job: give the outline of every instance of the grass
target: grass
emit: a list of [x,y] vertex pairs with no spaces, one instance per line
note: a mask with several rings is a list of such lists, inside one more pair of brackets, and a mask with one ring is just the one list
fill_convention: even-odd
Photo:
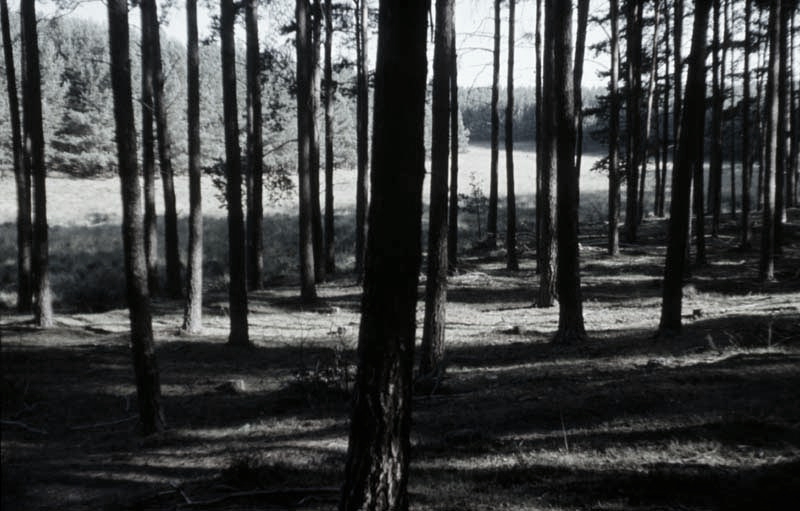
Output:
[[[620,258],[605,256],[603,224],[584,224],[581,233],[584,315],[592,340],[580,346],[551,345],[559,311],[531,307],[537,282],[531,250],[523,251],[520,272],[506,272],[501,254],[473,247],[475,224],[462,223],[462,268],[450,281],[447,317],[447,375],[436,392],[414,397],[410,498],[412,510],[609,510],[641,511],[790,509],[800,496],[800,245],[799,211],[791,210],[786,230],[787,242],[777,264],[777,283],[759,284],[756,252],[736,249],[736,225],[726,218],[719,238],[708,238],[710,265],[694,269],[685,289],[683,334],[671,339],[654,338],[659,313],[665,221],[647,217],[638,245],[624,245]],[[294,269],[295,226],[290,205],[268,211],[270,287],[250,296],[251,351],[227,347],[224,214],[207,203],[206,243],[207,285],[204,335],[189,338],[178,333],[183,304],[159,299],[152,305],[168,432],[145,440],[137,436],[135,392],[127,337],[128,311],[110,293],[119,293],[119,224],[99,199],[93,207],[75,203],[63,212],[54,201],[51,233],[54,286],[60,298],[54,330],[38,330],[6,305],[2,312],[2,509],[260,509],[265,507],[334,509],[347,446],[348,402],[358,333],[360,289],[347,273],[318,288],[329,307],[305,310],[298,306]],[[3,219],[1,290],[13,298],[13,217]],[[350,204],[341,208],[342,247],[346,247]],[[211,501],[236,492],[246,492],[205,506],[186,506],[187,501]],[[604,195],[599,187],[584,193],[584,205]],[[79,292],[89,293],[84,306],[74,305]],[[231,380],[242,380],[244,389],[230,390]],[[106,220],[88,222],[91,212]]]

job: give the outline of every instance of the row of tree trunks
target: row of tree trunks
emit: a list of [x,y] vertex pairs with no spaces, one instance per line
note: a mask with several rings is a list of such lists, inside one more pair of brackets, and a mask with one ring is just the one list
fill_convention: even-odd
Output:
[[33,218],[32,257],[34,281],[34,320],[39,327],[46,328],[53,326],[53,316],[52,299],[49,275],[49,251],[46,194],[46,176],[42,111],[41,84],[36,13],[34,1],[23,1],[20,8],[21,14],[22,51],[23,55],[22,79],[24,159],[32,177],[33,193]]
[[18,266],[17,311],[22,312],[28,312],[32,310],[33,297],[32,252],[31,195],[31,183],[30,170],[23,160],[23,153],[20,116],[13,51],[8,8],[6,0],[0,0],[0,23],[2,27],[2,35],[6,76],[6,80],[12,137],[12,156],[17,198],[17,258]]
[[120,177],[123,208],[123,225],[122,230],[125,259],[127,298],[130,314],[131,347],[136,378],[137,396],[142,432],[146,435],[163,431],[166,427],[162,408],[159,375],[154,346],[147,276],[141,196],[138,174],[131,84],[129,50],[128,7],[126,0],[108,0],[108,12],[111,71],[119,173]]

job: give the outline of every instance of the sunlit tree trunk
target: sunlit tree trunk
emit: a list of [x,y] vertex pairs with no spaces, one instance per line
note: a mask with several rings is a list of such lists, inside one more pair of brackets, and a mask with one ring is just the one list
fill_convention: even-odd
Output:
[[671,133],[669,129],[669,116],[670,110],[669,105],[671,84],[669,68],[669,64],[672,52],[671,49],[670,39],[672,35],[670,20],[669,2],[664,2],[664,13],[665,25],[664,40],[665,52],[664,75],[662,128],[662,166],[660,172],[660,186],[657,195],[657,201],[656,214],[659,218],[663,218],[665,213],[666,185],[666,179],[669,156],[669,149],[671,138]]
[[450,56],[450,134],[450,187],[448,233],[448,264],[450,273],[455,271],[458,265],[458,246],[459,186],[458,180],[459,174],[459,110],[458,85],[456,35],[454,17],[452,25],[452,30]]
[[150,294],[154,295],[160,293],[160,284],[158,272],[158,241],[157,218],[155,199],[155,142],[154,116],[155,108],[154,101],[155,89],[154,66],[154,31],[159,29],[150,22],[150,17],[147,11],[148,5],[152,7],[152,3],[140,2],[141,46],[141,111],[142,171],[144,187],[144,242],[148,275],[148,285]]
[[245,229],[242,209],[241,184],[242,174],[239,142],[238,111],[236,93],[236,64],[234,33],[235,9],[232,0],[221,0],[220,31],[223,86],[223,106],[226,154],[226,199],[228,211],[229,270],[230,274],[229,293],[229,307],[230,327],[229,344],[239,346],[250,346],[247,320],[248,312],[248,304],[246,284],[246,260]]
[[649,79],[645,121],[643,135],[643,142],[641,148],[641,174],[639,182],[638,203],[638,221],[640,223],[645,213],[645,193],[647,170],[651,144],[650,137],[654,112],[654,103],[658,103],[655,97],[655,87],[657,79],[658,53],[658,34],[661,20],[659,6],[660,1],[656,0],[654,7],[655,14],[651,52],[650,78]]
[[368,136],[369,114],[368,69],[367,65],[368,51],[368,19],[367,0],[356,0],[355,11],[356,51],[356,136],[357,168],[356,199],[355,273],[360,282],[364,272],[364,261],[367,230],[367,209],[369,198],[369,181],[367,177],[367,170],[369,162],[369,140]]
[[683,115],[678,142],[678,159],[673,169],[667,254],[664,275],[661,314],[659,333],[664,336],[677,334],[681,329],[682,287],[685,267],[687,266],[687,242],[690,216],[689,199],[693,171],[702,159],[702,141],[705,119],[705,86],[706,34],[711,0],[696,0],[695,5],[695,16],[691,50],[685,95],[683,106],[687,115]]
[[320,51],[322,20],[322,8],[320,0],[314,0],[311,9],[311,50],[310,55],[311,85],[311,173],[312,239],[313,243],[315,282],[324,282],[326,278],[325,271],[323,224],[320,197],[320,150],[318,120],[317,114],[319,110],[321,83],[321,75],[319,71]]
[[187,257],[187,266],[186,305],[184,315],[183,329],[190,333],[199,333],[202,329],[203,263],[203,227],[202,204],[202,169],[200,165],[200,97],[199,86],[199,52],[197,18],[197,0],[186,0],[187,22],[187,96],[189,193],[190,198],[189,233]]
[[536,272],[541,274],[544,250],[543,239],[543,216],[544,204],[542,200],[542,189],[543,147],[544,143],[542,118],[543,114],[542,78],[542,23],[543,19],[542,0],[536,0],[535,27],[535,116],[536,138],[535,142],[536,148],[535,181],[535,210]]
[[331,0],[325,0],[324,7],[325,32],[323,81],[324,91],[325,155],[325,211],[324,226],[325,236],[324,243],[325,273],[329,275],[335,273],[335,240],[333,179],[334,169],[334,117],[333,113],[334,91],[332,68],[332,50],[333,28],[332,17],[333,13]]
[[317,298],[315,274],[315,255],[313,241],[313,210],[311,193],[313,189],[311,180],[313,123],[312,90],[311,54],[312,48],[311,19],[309,9],[309,0],[297,0],[296,7],[297,97],[298,112],[297,116],[298,128],[298,182],[299,204],[299,236],[301,299],[304,303],[313,303]]
[[[580,180],[583,148],[583,114],[582,83],[586,42],[586,35],[588,26],[589,10],[590,4],[589,0],[577,0],[577,23],[575,47],[574,74],[575,113],[576,121],[576,145],[575,166],[579,184]],[[580,207],[580,193],[578,197]]]
[[618,28],[619,14],[618,0],[609,0],[611,32],[610,49],[611,54],[610,87],[609,152],[609,184],[608,207],[608,253],[614,257],[619,254],[619,176],[619,94],[618,90],[619,68],[619,32]]
[[29,312],[32,307],[32,235],[31,212],[31,179],[27,166],[23,163],[22,150],[21,125],[14,59],[10,28],[8,9],[6,0],[0,0],[0,22],[2,26],[2,36],[3,42],[11,135],[13,168],[15,177],[17,204],[17,308],[18,312]]
[[778,102],[779,113],[777,128],[777,155],[775,171],[776,184],[775,201],[775,252],[780,255],[783,251],[783,226],[787,219],[786,214],[786,176],[789,172],[789,152],[788,137],[790,133],[790,123],[789,100],[791,90],[788,74],[789,52],[789,20],[793,13],[792,4],[789,0],[777,0],[782,3],[780,20],[779,61],[778,89],[779,93]]
[[41,328],[48,328],[54,325],[49,269],[49,250],[47,212],[46,173],[44,154],[45,144],[43,131],[41,81],[36,14],[33,0],[21,2],[21,25],[24,64],[23,69],[23,83],[24,145],[27,149],[29,157],[33,188],[33,241],[34,307],[34,321]]
[[153,339],[144,245],[141,194],[138,176],[131,84],[129,50],[128,9],[126,0],[107,0],[108,12],[112,88],[114,99],[114,112],[119,173],[120,177],[123,209],[123,243],[126,279],[126,293],[130,315],[131,347],[136,378],[137,396],[142,431],[146,436],[166,429],[161,399],[159,375]]
[[427,2],[418,0],[381,0],[379,11],[379,33],[375,80],[374,125],[384,127],[374,131],[372,171],[373,197],[370,208],[364,289],[358,347],[358,368],[355,383],[344,484],[339,509],[343,511],[369,510],[404,511],[408,509],[407,481],[409,461],[416,304],[421,245],[421,193],[425,173],[424,128],[424,112],[427,64],[426,60]]
[[425,310],[419,372],[422,378],[435,381],[442,377],[444,370],[443,359],[445,342],[447,275],[447,243],[448,217],[447,213],[449,137],[458,135],[449,134],[450,114],[450,75],[453,28],[453,0],[437,0],[435,8],[436,12],[433,71],[432,116],[430,212],[429,217],[426,292]]

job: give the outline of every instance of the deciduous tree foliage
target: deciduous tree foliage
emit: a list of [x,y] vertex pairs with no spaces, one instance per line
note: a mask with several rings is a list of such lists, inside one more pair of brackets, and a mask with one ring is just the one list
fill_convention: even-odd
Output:
[[123,210],[123,245],[125,256],[127,298],[130,315],[131,335],[131,344],[137,388],[137,395],[142,432],[146,435],[163,431],[165,423],[161,400],[160,383],[153,338],[144,246],[141,193],[138,177],[131,85],[128,28],[128,9],[126,0],[107,0],[112,88],[114,97],[115,128]]
[[421,197],[425,168],[423,137],[427,62],[426,58],[427,2],[420,0],[380,0],[379,29],[375,83],[373,155],[371,176],[373,197],[369,213],[369,233],[358,347],[358,367],[353,400],[345,478],[340,505],[340,510],[408,510],[407,484],[409,463],[412,392],[412,373],[415,333],[415,312],[420,261]]

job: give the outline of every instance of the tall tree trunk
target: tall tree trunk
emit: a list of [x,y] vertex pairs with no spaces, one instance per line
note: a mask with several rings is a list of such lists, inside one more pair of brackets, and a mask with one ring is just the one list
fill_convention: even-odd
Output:
[[641,111],[642,31],[643,18],[642,14],[643,0],[632,0],[627,3],[626,12],[627,25],[626,50],[628,62],[627,71],[627,80],[628,92],[626,113],[627,117],[628,149],[626,184],[626,205],[625,234],[628,242],[636,242],[638,226],[638,188],[642,141],[641,132],[642,125]]
[[[732,43],[731,45],[731,30],[730,28],[733,24],[733,18],[731,0],[725,0],[725,7],[724,11],[725,15],[725,27],[723,47],[724,47],[723,60],[723,68],[724,70],[726,55],[730,51],[730,73],[731,109],[733,110],[735,103],[735,88],[734,84],[735,66]],[[728,156],[731,170],[730,175],[731,213],[732,219],[736,219],[737,204],[736,197],[736,174],[734,170],[735,162],[735,147],[731,138]],[[725,88],[723,83],[723,95],[722,100],[724,113],[724,104]],[[731,131],[733,131],[734,121],[731,121]],[[720,174],[720,198],[721,196],[721,176]]]
[[426,86],[426,1],[380,0],[379,33],[375,80],[374,125],[385,127],[374,132],[372,172],[373,200],[370,206],[368,244],[358,348],[358,364],[351,417],[348,452],[340,510],[344,511],[369,509],[392,511],[408,510],[407,486],[409,461],[416,304],[418,275],[420,265],[421,197],[425,169],[424,138],[424,110]]
[[312,44],[310,8],[309,0],[296,0],[296,20],[297,24],[296,41],[297,60],[298,148],[299,216],[299,236],[301,299],[304,303],[312,303],[317,299],[315,273],[315,255],[313,241],[313,226],[312,185],[311,181],[313,120],[312,115],[312,85],[311,58]]
[[791,99],[790,103],[792,112],[791,144],[790,149],[791,154],[790,161],[791,162],[789,174],[791,177],[791,182],[787,182],[787,186],[789,197],[789,201],[788,206],[795,207],[798,205],[798,185],[800,185],[800,88],[800,81],[796,69],[797,62],[795,48],[795,35],[797,31],[796,20],[796,12],[791,19],[791,39],[790,48],[792,76],[793,77],[790,83],[791,93]]
[[32,308],[32,236],[31,213],[31,180],[29,170],[23,162],[23,156],[21,133],[21,125],[14,59],[10,28],[8,9],[6,0],[0,0],[0,22],[2,26],[2,33],[9,112],[12,136],[12,155],[16,189],[17,205],[17,308],[18,312],[29,312]]
[[247,320],[248,312],[248,301],[246,285],[246,260],[245,229],[242,209],[241,184],[241,157],[239,143],[238,112],[236,93],[236,64],[234,33],[235,9],[232,0],[221,0],[220,32],[223,85],[223,106],[226,154],[226,195],[228,210],[229,269],[230,277],[229,291],[230,321],[229,345],[250,346]]
[[324,226],[325,236],[324,243],[325,273],[329,275],[335,273],[335,240],[333,179],[334,167],[334,116],[333,112],[334,88],[332,69],[332,50],[333,28],[332,18],[333,13],[331,0],[325,0],[324,8],[325,30],[324,59],[324,92],[323,96],[324,102],[325,144],[325,211]]
[[507,87],[507,97],[505,121],[505,141],[507,196],[506,259],[507,269],[514,271],[519,269],[516,242],[516,204],[514,174],[513,145],[514,92],[514,46],[515,0],[509,0],[509,15],[508,54]]
[[541,85],[540,128],[537,132],[537,160],[540,189],[541,220],[540,225],[541,242],[539,248],[539,285],[536,307],[553,307],[557,296],[556,277],[557,248],[555,243],[556,227],[556,202],[557,138],[558,125],[556,120],[553,95],[555,88],[553,81],[555,72],[553,55],[554,49],[554,39],[547,30],[551,30],[549,17],[552,6],[545,2],[545,8],[540,18],[541,26],[537,27],[538,32],[544,30],[543,38]]
[[455,13],[452,28],[449,70],[450,74],[450,171],[448,238],[448,264],[450,272],[454,272],[458,265],[458,244],[459,186],[458,182],[459,172],[459,112],[457,58],[455,22]]
[[650,141],[650,135],[652,124],[655,94],[655,87],[657,79],[658,51],[658,35],[660,20],[659,0],[655,0],[654,11],[655,11],[654,30],[651,49],[651,56],[650,77],[648,87],[645,122],[643,135],[644,141],[641,148],[641,173],[639,185],[638,206],[638,217],[637,221],[641,223],[644,213],[645,191],[647,168],[651,144]]
[[774,244],[776,253],[781,255],[783,242],[783,225],[786,221],[786,175],[788,171],[788,153],[789,147],[787,138],[790,132],[789,94],[790,90],[788,73],[789,51],[789,20],[793,12],[788,0],[778,0],[782,3],[781,8],[779,50],[780,59],[778,81],[779,96],[778,101],[779,114],[777,129],[777,157],[775,171],[776,188],[775,197],[775,237]]
[[718,236],[721,213],[722,163],[722,116],[724,91],[721,87],[720,55],[722,42],[720,36],[721,0],[713,0],[713,7],[712,80],[712,97],[711,101],[712,107],[710,160],[708,202],[712,215],[711,232],[714,237]]
[[162,408],[159,375],[153,339],[144,244],[141,193],[138,176],[130,70],[129,47],[128,9],[126,0],[107,0],[108,12],[111,72],[119,172],[120,177],[123,209],[123,240],[126,280],[126,293],[130,315],[131,347],[136,378],[137,396],[142,432],[146,435],[163,431],[166,427]]
[[491,132],[490,187],[487,226],[488,245],[492,248],[496,247],[498,207],[498,178],[499,114],[498,110],[499,94],[500,45],[501,35],[500,4],[501,0],[494,0],[494,35],[491,102]]
[[248,116],[249,122],[247,128],[247,177],[248,183],[246,228],[247,232],[247,273],[248,289],[253,290],[262,289],[264,268],[263,257],[263,158],[264,154],[262,129],[263,125],[261,90],[261,78],[258,21],[258,0],[247,0],[245,7],[246,41],[247,93]]
[[[756,195],[757,199],[757,211],[763,211],[763,198],[764,172],[766,165],[767,129],[766,115],[762,113],[768,110],[764,101],[764,91],[767,72],[762,71],[757,73],[756,111],[758,112],[758,138],[760,142],[759,158],[759,172],[757,178],[757,191]],[[766,69],[768,65],[769,51],[769,43],[765,44],[759,44],[757,48],[757,69]],[[769,9],[759,9],[758,24],[759,28],[763,26],[763,21],[764,11]]]
[[164,87],[165,81],[161,56],[158,15],[155,0],[141,0],[142,22],[150,25],[153,45],[149,48],[152,65],[154,92],[153,97],[154,116],[156,125],[157,145],[164,199],[165,250],[166,260],[167,292],[172,298],[178,298],[182,296],[182,287],[177,220],[177,212],[171,158],[171,144],[169,134]]
[[575,170],[575,122],[572,55],[572,23],[573,1],[547,0],[546,4],[549,8],[546,25],[546,39],[552,39],[554,48],[551,57],[554,61],[553,92],[555,117],[558,125],[557,138],[557,218],[558,228],[557,233],[558,249],[557,280],[559,303],[559,323],[554,342],[561,343],[581,342],[587,339],[583,321],[578,239],[578,227],[579,217],[577,208],[578,182]]
[[544,249],[543,240],[543,215],[542,188],[543,148],[544,140],[543,133],[542,80],[542,23],[543,19],[542,0],[536,0],[535,27],[535,96],[536,104],[535,108],[536,148],[535,181],[535,214],[536,218],[535,225],[536,253],[536,273],[541,274]]
[[448,187],[449,126],[451,49],[453,32],[453,0],[437,0],[435,7],[436,13],[433,70],[431,164],[430,183],[430,198],[425,311],[421,349],[419,375],[426,380],[437,381],[443,376],[444,370],[443,362],[445,341],[447,276],[447,245],[448,217],[447,213]]
[[[589,9],[590,4],[589,0],[578,0],[577,5],[577,25],[575,47],[574,76],[574,82],[576,129],[576,146],[575,165],[580,191],[580,178],[583,148],[583,115],[582,82],[586,41],[586,34],[588,25]],[[580,192],[578,195],[578,210],[580,210]]]
[[155,141],[154,118],[155,107],[154,102],[155,89],[154,62],[154,31],[159,29],[149,21],[148,4],[152,9],[153,3],[140,2],[141,43],[141,110],[142,130],[141,134],[142,146],[142,170],[144,186],[144,243],[148,276],[148,286],[150,295],[157,295],[160,291],[160,284],[158,272],[158,240],[157,217],[155,199]]
[[678,142],[680,134],[681,121],[683,85],[682,74],[683,66],[682,43],[684,12],[684,0],[674,0],[674,7],[673,45],[674,57],[674,74],[673,97],[673,159],[673,175],[678,161]]
[[664,12],[665,24],[664,41],[665,51],[664,74],[663,104],[662,129],[662,166],[660,172],[660,186],[657,196],[657,203],[656,214],[659,218],[663,218],[665,213],[666,185],[666,181],[669,147],[671,138],[669,128],[669,103],[671,82],[670,81],[669,64],[672,51],[671,52],[670,38],[672,34],[670,25],[669,6],[669,2],[664,2]]
[[618,28],[619,14],[618,0],[609,0],[611,32],[610,49],[611,54],[610,87],[609,154],[609,184],[608,207],[608,253],[613,256],[619,255],[619,176],[618,159],[619,153],[619,94],[618,90],[619,68],[619,32]]
[[356,119],[357,169],[356,202],[355,271],[359,283],[364,273],[364,263],[367,229],[367,210],[369,198],[369,181],[367,177],[367,170],[369,163],[369,151],[368,118],[369,114],[368,69],[367,65],[368,51],[367,29],[368,19],[367,0],[356,0],[355,14],[356,46],[357,57],[356,64],[356,96],[357,108]]
[[705,84],[706,36],[711,0],[696,0],[694,26],[684,102],[683,106],[687,115],[683,116],[678,141],[678,159],[673,170],[667,255],[666,259],[659,331],[661,335],[674,335],[681,330],[682,289],[684,270],[687,265],[687,237],[689,225],[689,202],[692,174],[693,170],[702,158],[702,140],[705,121]]
[[202,182],[202,169],[200,165],[200,109],[199,76],[199,51],[197,17],[197,0],[186,0],[187,22],[187,83],[188,157],[190,209],[189,220],[189,237],[187,254],[186,299],[183,328],[187,333],[198,333],[202,330],[203,250]]
[[781,34],[782,0],[773,0],[769,12],[769,52],[765,106],[767,127],[763,183],[763,194],[762,241],[759,271],[761,281],[774,281],[775,229],[775,221],[774,208],[776,197],[776,174],[778,169],[780,128],[781,124],[779,104],[781,95],[780,84],[780,59]]
[[28,149],[33,188],[33,207],[34,213],[32,237],[33,244],[34,304],[34,320],[41,329],[53,326],[53,316],[52,299],[49,274],[49,252],[47,216],[46,173],[44,154],[44,142],[38,40],[35,6],[33,1],[23,1],[20,8],[24,63],[23,70],[23,101],[25,145]]
[[752,0],[745,0],[745,25],[744,56],[742,114],[742,201],[741,224],[741,240],[740,245],[743,250],[750,250],[752,233],[749,216],[751,208],[750,185],[752,173],[752,163],[750,139],[751,134],[750,127],[750,65],[749,61],[752,43],[751,27],[752,5]]
[[311,175],[312,237],[314,256],[315,281],[319,283],[325,281],[324,241],[323,236],[322,214],[320,199],[320,151],[318,121],[321,85],[321,75],[319,71],[321,32],[322,22],[321,17],[322,9],[320,0],[313,0],[311,21],[312,25],[311,36],[311,59],[310,64],[311,80]]

